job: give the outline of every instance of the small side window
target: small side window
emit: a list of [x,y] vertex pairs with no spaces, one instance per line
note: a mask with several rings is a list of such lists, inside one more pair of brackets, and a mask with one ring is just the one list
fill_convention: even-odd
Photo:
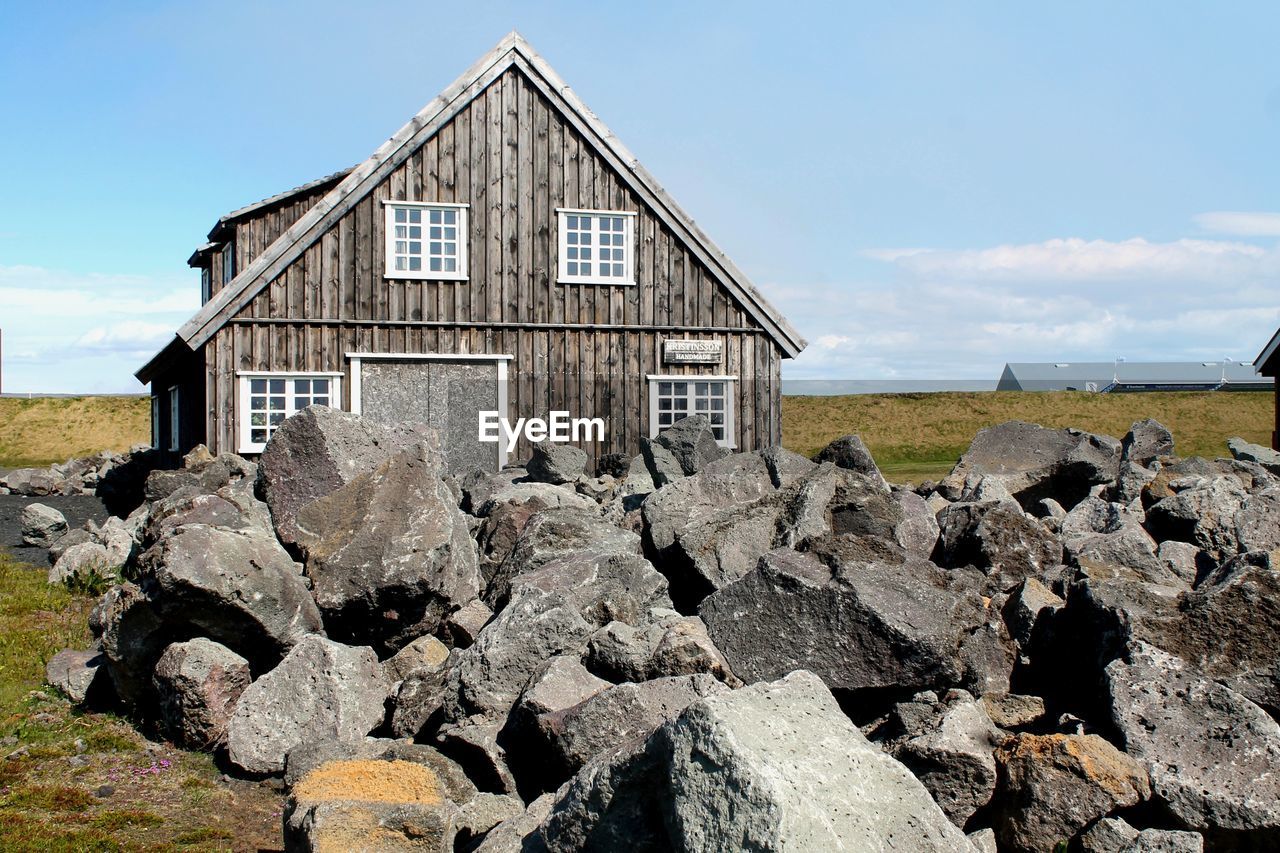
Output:
[[234,242],[230,240],[222,247],[221,254],[221,264],[222,268],[221,283],[224,287],[232,281],[236,274],[235,263]]
[[168,450],[175,452],[180,450],[181,415],[180,402],[180,390],[177,385],[169,389],[169,435]]

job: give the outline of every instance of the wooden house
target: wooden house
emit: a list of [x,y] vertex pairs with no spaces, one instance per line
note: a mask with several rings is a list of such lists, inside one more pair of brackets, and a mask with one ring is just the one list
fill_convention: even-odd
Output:
[[[603,441],[578,441],[591,456],[638,452],[639,442],[688,413],[707,413],[724,445],[750,450],[781,443],[780,365],[806,343],[520,35],[511,33],[360,164],[223,216],[189,262],[201,270],[204,306],[136,376],[152,388],[154,443],[176,454],[202,442],[214,450],[256,454],[282,419],[310,404],[333,405],[377,420],[426,422],[442,430],[453,468],[493,468],[508,460],[504,445],[478,441],[478,413],[495,410],[512,420],[563,411],[577,417],[605,419]],[[522,438],[513,458],[526,459],[532,445]]]

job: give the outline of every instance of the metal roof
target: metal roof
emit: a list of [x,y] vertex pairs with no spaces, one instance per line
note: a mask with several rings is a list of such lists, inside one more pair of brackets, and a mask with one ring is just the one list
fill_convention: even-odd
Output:
[[1190,386],[1210,388],[1220,385],[1269,387],[1268,383],[1259,379],[1251,362],[1217,360],[1202,362],[1084,362],[1006,363],[998,384],[998,390],[1101,390],[1113,384],[1124,386]]

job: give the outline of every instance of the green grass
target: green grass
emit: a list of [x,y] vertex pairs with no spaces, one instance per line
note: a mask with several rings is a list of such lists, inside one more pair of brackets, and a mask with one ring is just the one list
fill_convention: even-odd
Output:
[[[44,665],[62,647],[86,648],[91,641],[86,619],[95,599],[46,582],[46,571],[0,555],[0,744],[0,763],[0,851],[113,851],[269,849],[280,847],[280,796],[252,782],[221,783],[221,772],[210,755],[179,750],[169,744],[148,742],[129,722],[109,713],[87,713],[77,709],[43,685]],[[94,795],[105,784],[114,789],[108,798]],[[73,766],[67,758],[82,755],[82,766]]]
[[825,397],[783,397],[783,443],[790,449],[810,457],[836,436],[859,433],[888,479],[902,482],[941,477],[949,470],[980,429],[1009,420],[1023,420],[1051,427],[1076,427],[1121,438],[1133,422],[1152,416],[1173,430],[1178,454],[1214,457],[1227,455],[1226,440],[1235,435],[1256,443],[1269,444],[1273,421],[1274,396],[1265,392],[1101,394],[1080,392],[958,392],[950,393],[854,395]]
[[123,451],[136,444],[150,442],[150,402],[149,397],[94,397],[0,398],[0,468],[39,467],[104,450]]

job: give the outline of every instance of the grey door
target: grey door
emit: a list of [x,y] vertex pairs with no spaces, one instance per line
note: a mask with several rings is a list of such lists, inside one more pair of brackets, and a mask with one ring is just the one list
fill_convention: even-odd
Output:
[[424,423],[437,430],[448,456],[449,471],[460,475],[474,469],[493,471],[499,467],[500,445],[478,441],[479,412],[486,410],[501,410],[497,361],[440,358],[428,360],[398,360],[364,359],[360,366],[360,403],[363,416],[380,423]]

